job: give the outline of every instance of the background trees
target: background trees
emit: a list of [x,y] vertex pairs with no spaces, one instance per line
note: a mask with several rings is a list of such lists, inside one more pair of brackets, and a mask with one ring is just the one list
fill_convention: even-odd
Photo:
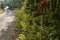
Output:
[[21,8],[22,5],[24,0],[5,0],[1,1],[1,4],[0,5],[4,7],[6,6],[10,6],[14,8]]

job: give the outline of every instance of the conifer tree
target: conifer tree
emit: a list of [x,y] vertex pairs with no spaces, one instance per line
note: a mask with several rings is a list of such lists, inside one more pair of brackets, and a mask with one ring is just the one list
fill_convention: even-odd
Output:
[[59,33],[60,27],[59,23],[60,25],[60,20],[59,22],[60,18],[59,20],[60,14],[59,15],[60,10],[59,12],[60,8],[59,5],[60,7],[59,3],[60,5],[59,0],[44,0],[50,5],[48,5],[45,7],[43,7],[44,9],[43,8],[39,14],[37,13],[37,9],[40,7],[39,4],[42,0],[24,0],[23,7],[22,5],[21,10],[16,10],[16,25],[17,31],[19,34],[18,40],[59,40],[59,35],[60,31]]

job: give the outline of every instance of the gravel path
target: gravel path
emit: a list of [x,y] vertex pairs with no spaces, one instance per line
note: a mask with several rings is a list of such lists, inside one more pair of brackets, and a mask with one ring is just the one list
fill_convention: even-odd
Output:
[[2,14],[0,14],[0,40],[15,40],[15,33],[13,25],[13,22],[15,17],[13,16],[8,16],[4,13]]

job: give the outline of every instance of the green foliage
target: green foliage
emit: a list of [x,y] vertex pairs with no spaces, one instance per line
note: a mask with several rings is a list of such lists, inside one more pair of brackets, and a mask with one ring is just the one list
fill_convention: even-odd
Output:
[[2,11],[4,10],[0,9],[0,14],[4,12]]
[[[60,33],[59,30],[60,30],[60,25],[59,24],[60,24],[60,21],[59,21],[60,20],[59,17],[60,17],[59,12],[60,9],[58,8],[60,5],[58,5],[60,3],[58,2],[59,0],[56,1],[56,0],[52,3],[52,0],[49,0],[49,3],[50,3],[49,8],[47,8],[46,13],[47,15],[43,15],[43,16],[42,15],[39,15],[39,16],[36,15],[36,9],[34,9],[38,7],[38,4],[39,2],[38,1],[40,1],[40,0],[38,0],[38,1],[37,0],[34,1],[34,0],[25,0],[22,7],[21,10],[15,10],[15,16],[16,16],[16,29],[18,34],[18,39],[17,40],[59,40],[59,36],[60,34],[59,34]],[[53,5],[52,5],[53,3],[56,2],[56,4],[53,4],[56,5],[56,7],[53,7]],[[48,9],[50,10],[47,12]],[[37,1],[36,3],[35,1]],[[32,6],[34,7],[32,8]],[[31,11],[32,9],[33,11]],[[31,3],[31,2],[33,2]],[[47,0],[48,1],[48,0]],[[37,7],[36,6],[37,6]],[[43,10],[44,10],[44,9]]]

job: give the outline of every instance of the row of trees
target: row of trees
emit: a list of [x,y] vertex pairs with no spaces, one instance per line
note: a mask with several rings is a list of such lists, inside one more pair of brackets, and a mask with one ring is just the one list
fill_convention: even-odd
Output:
[[60,33],[59,29],[60,31],[60,20],[59,22],[60,18],[59,19],[60,15],[59,13],[60,11],[60,0],[44,0],[50,4],[48,5],[40,8],[42,8],[40,11],[40,13],[37,13],[37,9],[40,7],[39,4],[42,0],[24,0],[23,7],[22,5],[21,10],[16,10],[15,13],[16,11],[15,17],[16,15],[16,26],[15,24],[18,35],[18,40],[59,40],[60,36],[59,38],[60,34],[58,33]]
[[1,2],[1,6],[2,8],[6,6],[10,6],[14,8],[21,8],[23,0],[4,0],[2,1]]

